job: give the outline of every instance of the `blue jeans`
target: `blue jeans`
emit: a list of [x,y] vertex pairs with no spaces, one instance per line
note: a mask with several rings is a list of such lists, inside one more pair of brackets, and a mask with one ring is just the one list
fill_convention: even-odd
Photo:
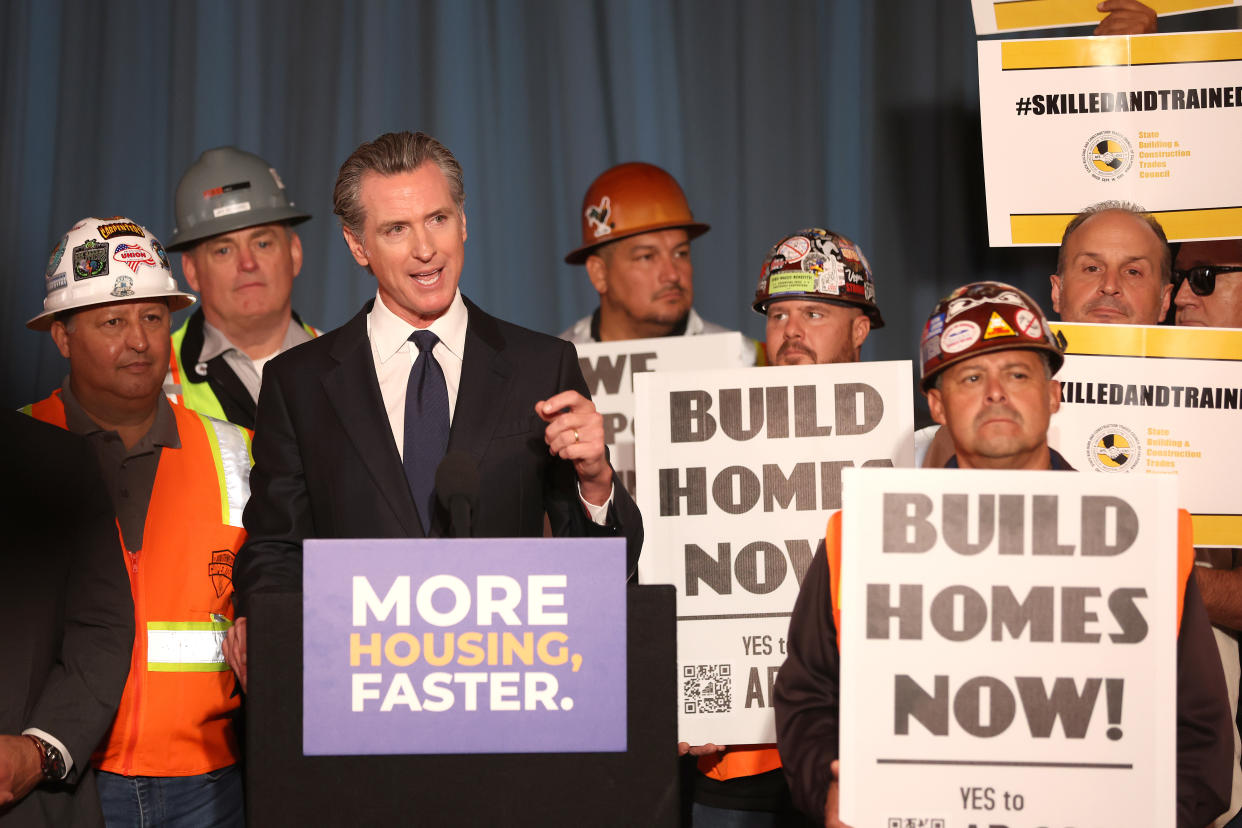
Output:
[[771,812],[724,809],[704,805],[697,802],[693,804],[692,821],[694,828],[775,828],[778,824],[776,814]]
[[97,783],[105,822],[108,828],[244,828],[244,810],[241,772],[235,764],[212,772],[186,777],[129,777],[102,771],[97,772]]

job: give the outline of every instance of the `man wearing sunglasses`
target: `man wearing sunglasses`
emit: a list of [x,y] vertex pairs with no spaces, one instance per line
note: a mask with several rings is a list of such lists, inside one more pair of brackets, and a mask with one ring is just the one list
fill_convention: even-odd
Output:
[[1177,325],[1231,328],[1242,328],[1242,239],[1185,242],[1178,253],[1174,269],[1173,291]]
[[[1178,252],[1173,273],[1173,292],[1177,325],[1229,328],[1242,328],[1242,239],[1183,242]],[[1239,689],[1242,678],[1238,639],[1242,624],[1242,568],[1238,567],[1239,550],[1221,549],[1201,549],[1196,551],[1202,565],[1196,568],[1198,582],[1217,641],[1225,674],[1232,711],[1236,719]],[[1214,825],[1239,828],[1242,824],[1242,773],[1236,769],[1230,808]],[[1235,742],[1235,768],[1242,759],[1242,739]]]

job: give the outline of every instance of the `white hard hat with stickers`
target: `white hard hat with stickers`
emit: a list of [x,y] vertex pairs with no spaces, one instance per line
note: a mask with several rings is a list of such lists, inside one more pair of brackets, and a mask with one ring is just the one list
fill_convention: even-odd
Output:
[[108,218],[87,218],[77,222],[53,249],[44,275],[46,292],[42,313],[27,322],[28,329],[47,331],[58,313],[129,300],[162,298],[167,300],[170,310],[175,311],[188,307],[195,301],[193,296],[178,289],[164,247],[146,228],[125,217],[116,216]]

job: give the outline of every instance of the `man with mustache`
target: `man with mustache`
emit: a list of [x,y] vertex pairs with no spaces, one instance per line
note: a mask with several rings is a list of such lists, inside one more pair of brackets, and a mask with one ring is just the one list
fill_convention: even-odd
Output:
[[200,294],[202,304],[172,336],[172,355],[165,389],[175,401],[213,417],[253,428],[258,394],[265,364],[274,356],[319,335],[320,331],[301,321],[291,307],[292,288],[303,262],[302,243],[293,227],[312,217],[296,208],[275,168],[258,156],[228,145],[206,150],[183,175],[175,192],[176,225],[167,249],[181,252],[181,264],[188,285]]
[[[109,826],[184,825],[242,826],[244,819],[239,746],[232,721],[240,702],[220,645],[231,623],[233,560],[245,537],[241,517],[249,493],[250,435],[246,430],[169,402],[162,387],[169,361],[171,313],[191,305],[195,297],[179,291],[162,247],[146,228],[124,217],[82,219],[60,240],[47,266],[44,311],[26,324],[33,330],[48,331],[69,366],[69,376],[51,396],[24,409],[31,416],[84,436],[97,461],[115,513],[137,621],[129,670],[116,719],[93,757],[104,818]],[[90,750],[72,757],[76,763],[91,761]]]
[[843,236],[822,228],[810,228],[788,235],[771,249],[762,267],[753,308],[766,316],[766,350],[768,363],[774,365],[821,364],[858,361],[861,347],[871,330],[884,326],[875,298],[875,290],[868,262],[859,247]]
[[681,187],[668,172],[652,164],[632,162],[611,167],[594,180],[584,196],[581,215],[581,245],[564,257],[568,264],[585,264],[588,277],[601,298],[598,309],[559,335],[562,339],[582,343],[727,332],[726,328],[703,320],[692,307],[694,295],[690,242],[710,229],[709,225],[695,221]]
[[[808,228],[785,236],[770,249],[762,265],[752,309],[765,315],[767,364],[778,366],[859,362],[861,347],[871,329],[884,326],[875,298],[875,289],[868,263],[860,248],[844,236],[822,228]],[[695,780],[694,825],[789,826],[804,824],[793,808],[776,748],[770,745],[720,746],[713,744],[692,747],[682,742],[680,750],[698,756]]]
[[[978,282],[961,287],[940,301],[925,324],[921,340],[922,382],[933,418],[952,434],[956,452],[947,464],[950,468],[1073,470],[1046,442],[1050,419],[1060,406],[1060,383],[1053,378],[1065,357],[1039,306],[1019,289],[998,282]],[[779,749],[796,804],[828,826],[841,826],[837,809],[839,706],[838,594],[832,588],[841,571],[840,514],[830,520],[826,538],[811,562],[791,618],[787,659],[778,674],[774,693]],[[1209,622],[1194,578],[1186,577],[1178,640],[1177,713],[1177,825],[1181,828],[1202,828],[1228,804],[1231,750],[1229,709]],[[1191,538],[1179,536],[1179,554],[1190,568]]]

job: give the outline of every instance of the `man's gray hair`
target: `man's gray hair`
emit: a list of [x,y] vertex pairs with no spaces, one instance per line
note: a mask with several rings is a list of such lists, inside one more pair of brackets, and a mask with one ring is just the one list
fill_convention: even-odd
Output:
[[1093,216],[1105,212],[1121,212],[1132,216],[1146,223],[1162,244],[1161,270],[1164,283],[1170,283],[1172,276],[1172,254],[1165,231],[1157,219],[1140,205],[1130,202],[1115,200],[1107,200],[1089,206],[1075,216],[1066,226],[1058,252],[1057,267],[1057,275],[1063,275],[1066,266],[1065,255],[1066,244],[1074,232],[1087,220]]
[[334,190],[334,213],[339,217],[342,224],[360,243],[364,241],[365,211],[360,202],[360,187],[364,175],[371,172],[384,176],[390,176],[415,170],[426,162],[435,163],[447,179],[455,206],[460,212],[464,206],[465,197],[462,168],[449,149],[434,138],[424,133],[404,131],[397,133],[387,133],[359,146],[341,166]]

